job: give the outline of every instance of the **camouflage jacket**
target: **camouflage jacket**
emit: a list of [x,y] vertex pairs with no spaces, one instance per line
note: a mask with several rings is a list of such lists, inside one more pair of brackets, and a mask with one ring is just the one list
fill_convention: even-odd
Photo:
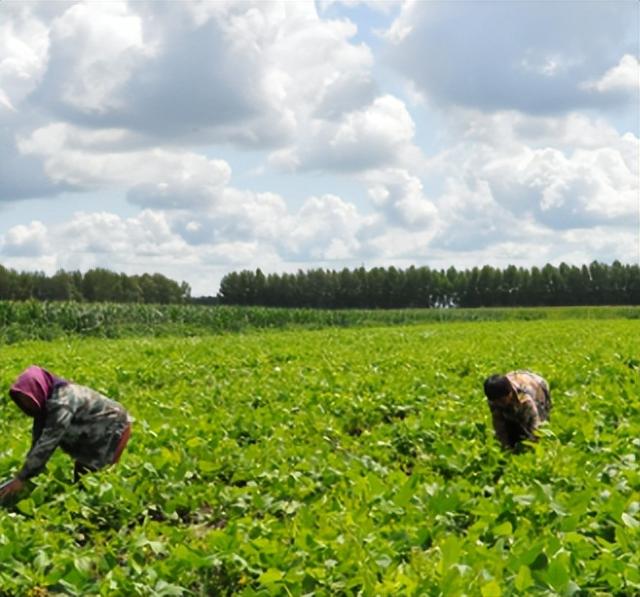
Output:
[[121,435],[130,422],[130,418],[124,408],[118,403],[89,388],[74,384],[69,384],[56,389],[46,403],[46,410],[43,416],[37,417],[34,421],[32,433],[32,444],[23,466],[17,476],[23,480],[33,477],[43,471],[50,457],[58,446],[76,460],[91,469],[98,469],[112,463]]
[[505,374],[515,391],[503,399],[489,403],[492,415],[493,424],[497,438],[504,447],[513,447],[522,439],[537,440],[534,432],[542,422],[550,419],[551,401],[549,387],[547,381],[540,376],[529,371],[519,370]]

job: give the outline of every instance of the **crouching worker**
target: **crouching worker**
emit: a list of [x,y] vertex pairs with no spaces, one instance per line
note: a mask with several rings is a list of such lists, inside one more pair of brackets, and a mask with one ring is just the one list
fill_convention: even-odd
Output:
[[496,436],[504,449],[515,449],[522,440],[538,441],[534,432],[543,421],[549,420],[551,405],[549,386],[545,379],[532,372],[519,370],[502,375],[492,375],[484,381],[484,390],[492,416],[492,421]]
[[131,433],[131,423],[128,413],[120,404],[91,389],[57,377],[41,367],[31,366],[22,373],[11,387],[9,393],[16,405],[26,414],[33,417],[32,444],[23,466],[14,479],[0,489],[0,500],[21,491],[26,480],[35,476],[44,470],[47,462],[58,446],[75,460],[74,482],[84,473],[97,470],[118,461]]

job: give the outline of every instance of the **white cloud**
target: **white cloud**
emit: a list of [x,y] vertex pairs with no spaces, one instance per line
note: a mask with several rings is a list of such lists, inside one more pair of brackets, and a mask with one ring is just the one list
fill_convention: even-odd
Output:
[[126,271],[147,271],[150,267],[156,271],[188,264],[196,261],[193,253],[182,238],[171,231],[165,215],[159,212],[146,210],[129,219],[110,212],[77,212],[67,221],[60,224],[46,225],[37,221],[11,228],[5,236],[0,251],[9,264],[16,263],[27,269],[35,269],[24,257],[34,258],[34,263],[46,263],[49,273],[60,267],[67,269],[84,269],[97,266]]
[[145,210],[135,217],[127,218],[108,212],[76,213],[70,222],[56,228],[57,235],[66,240],[65,245],[69,254],[84,254],[97,255],[104,254],[118,262],[134,261],[142,257],[146,259],[160,259],[183,262],[188,260],[188,246],[179,236],[172,233],[166,218],[162,213]]
[[[306,11],[303,19],[299,14],[281,24],[278,36],[268,45],[265,58],[267,90],[274,101],[281,102],[293,113],[297,123],[304,126],[305,120],[311,116],[331,119],[353,110],[369,102],[373,98],[374,86],[371,73],[373,57],[368,47],[362,44],[354,44],[349,40],[356,34],[356,27],[349,21],[319,19],[315,13]],[[287,3],[288,11],[292,5],[305,6],[300,3]]]
[[524,148],[519,154],[508,157],[502,157],[486,164],[481,174],[488,182],[492,191],[500,203],[516,212],[529,213],[552,228],[579,228],[608,222],[629,223],[638,209],[638,179],[628,168],[619,152],[612,149],[579,150],[569,157],[554,149],[531,150]]
[[599,80],[583,83],[584,88],[597,91],[602,93],[613,92],[628,92],[635,93],[636,99],[640,90],[640,63],[638,58],[629,54],[625,54],[617,65],[608,70]]
[[423,185],[419,178],[410,174],[407,170],[394,168],[369,172],[364,178],[368,188],[368,194],[374,206],[385,214],[385,221],[391,225],[399,226],[405,229],[420,229],[425,234],[433,230],[437,224],[438,215],[437,210],[432,201],[424,193]]
[[118,93],[144,59],[154,54],[153,47],[144,45],[142,20],[132,12],[125,1],[116,1],[93,3],[89,2],[75,4],[53,22],[51,29],[52,53],[52,69],[60,68],[64,62],[64,82],[59,89],[61,102],[82,112],[102,114],[115,109],[122,109],[125,99]]
[[[492,198],[503,210],[518,217],[525,217],[555,229],[579,228],[607,223],[632,225],[638,206],[639,181],[638,162],[639,141],[631,132],[621,135],[604,122],[573,114],[563,117],[530,117],[514,112],[500,112],[487,115],[477,111],[462,111],[456,119],[463,124],[457,131],[463,140],[427,161],[426,176],[444,176],[468,188],[485,184]],[[478,198],[472,198],[470,204],[483,204]]]
[[370,104],[358,110],[344,114],[340,120],[336,121],[317,119],[311,121],[307,130],[299,135],[296,144],[286,149],[275,152],[269,157],[271,165],[287,170],[325,169],[339,171],[360,171],[378,168],[385,165],[402,164],[414,159],[420,152],[412,143],[415,128],[413,120],[404,103],[394,96],[386,95],[377,98]]
[[228,183],[232,171],[224,160],[211,160],[197,153],[168,149],[128,150],[124,148],[118,150],[118,143],[126,143],[127,132],[119,129],[86,130],[63,123],[56,123],[36,130],[27,138],[20,139],[17,146],[24,155],[36,155],[43,158],[45,170],[52,181],[63,183],[82,189],[105,186],[118,186],[132,189],[132,201],[144,206],[185,207],[205,201]]
[[469,178],[464,182],[452,177],[447,179],[444,191],[435,201],[441,219],[441,223],[433,241],[434,248],[460,252],[497,246],[508,239],[522,237],[525,229],[533,227],[532,222],[518,222],[512,213],[497,203],[487,182],[479,178]]
[[49,67],[37,100],[58,116],[84,126],[127,129],[156,140],[207,143],[232,142],[241,146],[274,146],[291,140],[311,113],[334,117],[370,101],[374,88],[370,72],[373,61],[369,48],[349,41],[357,30],[348,21],[320,19],[312,2],[230,2],[122,3],[77,3],[67,9],[51,25]]
[[191,209],[168,214],[173,229],[192,245],[198,245],[240,242],[267,241],[273,243],[281,236],[288,214],[287,205],[283,198],[273,193],[257,193],[250,191],[244,191],[228,187],[207,202],[199,206],[191,206]]
[[30,15],[28,8],[18,3],[6,3],[2,9],[4,17],[0,23],[0,103],[14,111],[28,94],[34,90],[39,83],[46,69],[49,45],[48,27]]
[[355,206],[334,195],[326,195],[321,197],[311,197],[306,200],[298,212],[289,219],[286,234],[280,242],[287,254],[298,259],[338,259],[349,258],[357,252],[359,245],[357,234],[364,221]]
[[5,255],[12,257],[37,257],[45,254],[48,250],[47,231],[43,223],[39,221],[33,221],[28,225],[18,225],[9,229],[0,245],[1,252]]

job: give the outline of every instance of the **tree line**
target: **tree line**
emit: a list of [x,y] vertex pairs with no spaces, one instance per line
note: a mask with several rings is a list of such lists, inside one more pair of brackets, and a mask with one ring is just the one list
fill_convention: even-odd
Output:
[[511,265],[503,269],[490,266],[461,270],[452,267],[438,270],[427,267],[410,267],[406,269],[376,267],[368,270],[363,267],[338,271],[322,269],[265,275],[261,270],[233,272],[222,279],[217,299],[221,304],[238,305],[325,308],[407,308],[606,305],[640,305],[640,267],[615,261],[610,265],[595,261],[581,267],[565,264],[526,268]]
[[159,274],[126,275],[101,268],[92,269],[83,274],[79,271],[68,271],[60,270],[50,277],[41,272],[20,272],[0,266],[0,300],[23,300],[101,302],[130,303],[155,303],[164,304],[189,302],[191,290],[186,282],[179,283]]
[[565,265],[524,268],[511,265],[503,269],[488,266],[459,270],[453,267],[438,270],[427,267],[354,269],[331,270],[321,269],[266,275],[259,269],[228,273],[222,280],[217,296],[191,297],[191,289],[186,282],[179,283],[160,274],[127,275],[102,268],[91,269],[86,272],[60,270],[51,276],[38,272],[20,272],[0,266],[0,300],[27,300],[165,304],[188,303],[208,305],[215,304],[315,308],[359,308],[363,309],[394,308],[613,305],[640,305],[640,266],[625,264],[615,261],[609,265],[595,261],[588,265],[575,266]]

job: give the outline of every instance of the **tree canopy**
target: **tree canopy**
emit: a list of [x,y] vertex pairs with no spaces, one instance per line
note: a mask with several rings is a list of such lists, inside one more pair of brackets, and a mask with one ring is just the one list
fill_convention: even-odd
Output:
[[221,304],[325,308],[419,308],[442,307],[566,306],[573,305],[640,305],[640,267],[636,265],[623,265],[618,260],[609,265],[595,261],[582,267],[566,265],[524,268],[511,265],[502,270],[491,266],[461,270],[451,267],[446,270],[412,266],[407,269],[387,268],[329,270],[319,269],[289,273],[265,275],[261,270],[233,272],[222,278],[218,297]]
[[228,273],[222,280],[217,296],[193,298],[187,282],[179,283],[160,274],[127,275],[102,268],[91,269],[86,272],[60,270],[51,276],[38,272],[20,272],[0,266],[0,300],[30,300],[170,304],[183,303],[315,308],[359,308],[364,309],[393,308],[474,307],[607,305],[640,305],[640,266],[625,264],[615,261],[609,265],[595,261],[588,265],[566,265],[524,268],[511,265],[503,269],[486,266],[461,270],[451,267],[446,270],[412,266],[406,269],[375,267],[337,270],[321,269],[266,275],[259,269]]
[[187,302],[190,298],[191,289],[185,282],[179,283],[158,273],[127,276],[123,273],[116,273],[104,268],[92,269],[83,274],[77,270],[69,272],[60,270],[50,277],[41,272],[20,272],[0,266],[0,300],[23,300],[34,299],[38,300],[135,303],[158,303],[162,304]]

